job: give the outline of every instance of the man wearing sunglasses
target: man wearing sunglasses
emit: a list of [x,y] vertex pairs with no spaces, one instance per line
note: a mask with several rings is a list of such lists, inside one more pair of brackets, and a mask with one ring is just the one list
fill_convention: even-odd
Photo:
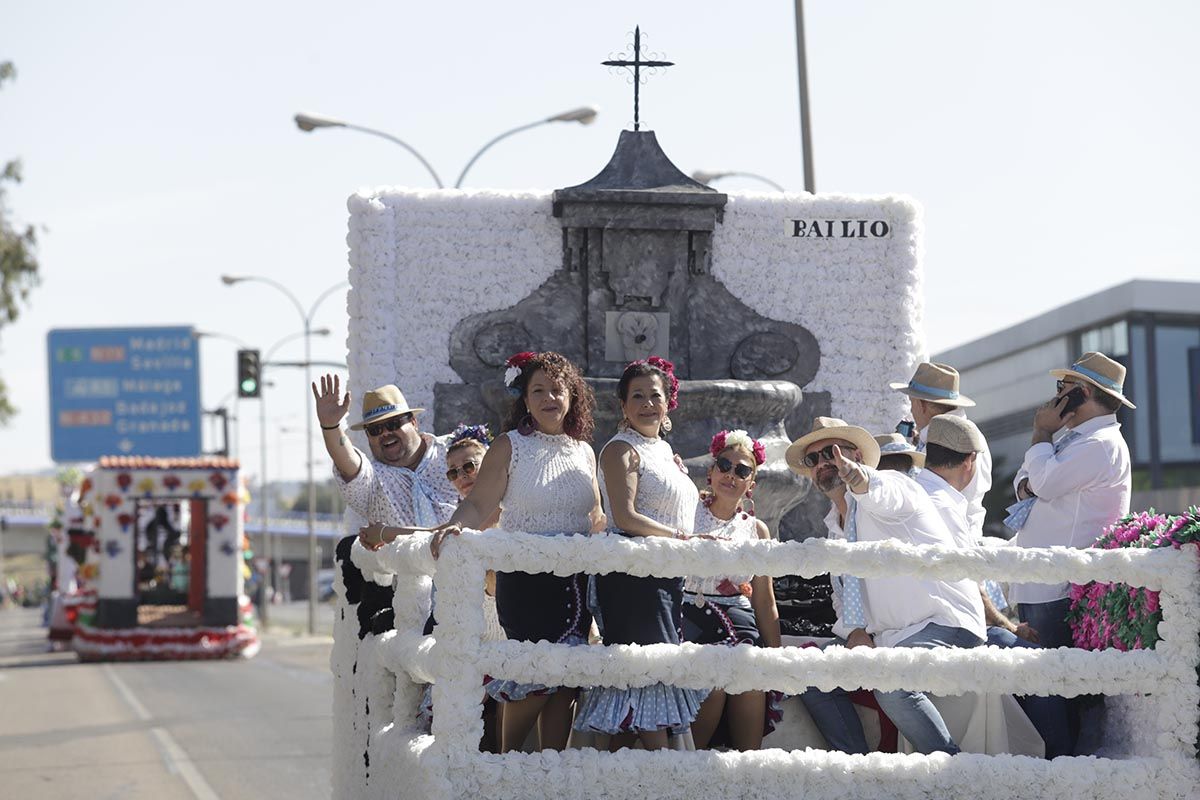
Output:
[[[809,478],[833,505],[825,521],[831,538],[855,542],[896,540],[911,544],[955,545],[955,541],[926,492],[904,473],[875,470],[880,458],[880,446],[866,429],[833,418],[817,417],[811,432],[791,444],[785,458],[792,471]],[[838,621],[849,647],[973,647],[983,645],[986,637],[982,604],[977,584],[971,581],[935,581],[907,575],[872,578],[845,575],[836,577],[842,588]],[[917,751],[958,753],[959,749],[936,708],[923,693],[910,691],[875,691],[880,706]],[[826,732],[827,740],[860,741],[861,728],[845,694],[822,695],[823,703],[806,703],[810,710],[823,707],[817,727],[858,726],[858,730]]]
[[420,431],[416,415],[425,409],[410,407],[399,387],[388,385],[367,392],[363,400],[361,421],[350,426],[350,430],[362,430],[366,433],[372,458],[368,459],[350,441],[341,424],[348,414],[351,398],[349,390],[342,396],[339,376],[326,374],[312,388],[325,445],[332,460],[339,488],[348,507],[370,522],[393,526],[433,526],[447,521],[457,506],[459,494],[447,477],[446,456],[450,436],[436,437]]

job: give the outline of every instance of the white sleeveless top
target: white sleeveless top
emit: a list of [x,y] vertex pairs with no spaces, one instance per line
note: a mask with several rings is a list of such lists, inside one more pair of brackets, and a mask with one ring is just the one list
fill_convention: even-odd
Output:
[[594,483],[596,471],[594,455],[589,445],[563,434],[549,435],[536,431],[526,436],[514,431],[507,432],[512,451],[509,465],[507,489],[500,505],[499,527],[505,530],[552,534],[563,533],[588,533],[591,527],[590,514],[595,504]]
[[[698,490],[686,473],[674,462],[674,453],[669,443],[659,438],[650,439],[632,430],[621,431],[606,444],[605,449],[614,442],[624,442],[633,447],[639,458],[637,493],[634,505],[637,512],[665,526],[691,532],[694,519],[694,509],[698,502]],[[600,489],[610,524],[609,530],[617,530],[612,523],[611,503],[605,481],[600,480]]]
[[[723,541],[740,542],[758,540],[756,518],[740,511],[735,513],[731,520],[723,520],[715,517],[704,503],[697,503],[695,510],[694,534],[709,534]],[[686,577],[684,588],[685,592],[711,595],[724,594],[717,588],[725,579],[735,586],[744,583],[750,583],[754,576],[719,576],[703,578]]]

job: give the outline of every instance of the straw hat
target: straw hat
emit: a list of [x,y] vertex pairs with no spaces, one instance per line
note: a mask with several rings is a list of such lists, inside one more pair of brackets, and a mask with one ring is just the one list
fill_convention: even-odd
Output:
[[906,383],[890,383],[890,388],[908,396],[953,407],[972,407],[976,405],[974,401],[959,393],[959,372],[947,364],[924,362],[919,365],[910,381]]
[[1135,410],[1136,406],[1123,395],[1123,385],[1127,369],[1119,363],[1099,352],[1085,352],[1070,368],[1050,370],[1050,374],[1060,380],[1068,376],[1080,378],[1103,391],[1117,398],[1128,408]]
[[931,420],[927,432],[927,443],[938,445],[956,453],[965,454],[975,452],[983,452],[987,447],[985,438],[977,426],[966,418],[947,415],[938,415]]
[[397,386],[389,384],[365,393],[362,403],[362,420],[350,426],[351,430],[361,430],[367,426],[400,415],[421,412],[424,408],[410,408],[402,392]]
[[889,433],[873,437],[880,447],[881,457],[891,455],[904,455],[910,457],[913,466],[919,468],[925,468],[925,454],[917,450],[908,439],[898,433]]
[[880,449],[878,444],[866,429],[848,424],[841,419],[819,416],[814,419],[812,431],[793,442],[786,451],[785,459],[790,469],[798,474],[808,477],[812,471],[803,464],[805,452],[812,444],[826,440],[841,439],[849,442],[857,447],[862,455],[862,463],[870,467],[877,467],[880,456]]

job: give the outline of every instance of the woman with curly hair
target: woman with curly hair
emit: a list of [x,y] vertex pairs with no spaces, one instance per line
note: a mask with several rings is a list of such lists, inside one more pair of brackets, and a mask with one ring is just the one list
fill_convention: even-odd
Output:
[[[685,640],[701,644],[742,645],[780,647],[780,624],[770,576],[724,576],[712,578],[686,578],[683,631]],[[771,538],[766,525],[754,516],[751,500],[757,470],[765,461],[765,447],[742,430],[722,431],[712,438],[710,453],[715,460],[708,470],[708,486],[695,510],[694,531],[724,541],[739,542]],[[708,695],[692,728],[696,748],[707,747],[724,716],[729,744],[741,751],[760,749],[764,735],[772,730],[781,717],[779,693],[751,691],[731,695],[719,688]]]
[[[617,385],[624,417],[619,431],[600,453],[601,488],[612,522],[610,532],[629,537],[685,537],[691,532],[698,492],[662,435],[671,428],[668,412],[677,406],[678,383],[670,361],[653,356],[628,364]],[[574,725],[578,730],[611,734],[610,749],[614,751],[639,739],[646,750],[667,747],[669,732],[684,733],[698,712],[704,693],[658,683],[643,687],[598,687],[587,690]],[[595,612],[604,644],[679,644],[683,578],[637,577],[618,572],[595,576]]]
[[[547,536],[584,535],[604,528],[594,455],[588,442],[593,432],[593,396],[577,367],[557,352],[525,353],[509,358],[504,380],[514,398],[505,434],[497,439],[484,457],[472,489],[447,524],[437,528],[431,547],[436,558],[446,537],[467,528],[478,529],[499,508],[499,528]],[[586,643],[591,616],[586,607],[586,576],[499,572],[496,577],[496,598],[499,620],[509,639],[531,642],[544,640],[573,645]],[[549,687],[496,678],[488,680],[487,693],[502,703],[501,751],[519,749],[537,721],[541,749],[562,749],[567,745],[575,688]]]

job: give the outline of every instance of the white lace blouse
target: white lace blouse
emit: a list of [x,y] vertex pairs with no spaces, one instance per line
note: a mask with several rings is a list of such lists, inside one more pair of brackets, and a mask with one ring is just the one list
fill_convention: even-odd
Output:
[[[632,446],[639,458],[637,493],[634,504],[637,512],[667,527],[679,529],[686,533],[691,532],[694,520],[694,510],[698,502],[698,490],[693,482],[674,460],[674,453],[669,443],[659,438],[650,439],[631,429],[619,433],[606,444],[605,448],[616,442],[624,442]],[[615,530],[606,483],[602,479],[600,485],[603,501],[610,523],[610,530]]]
[[535,533],[587,533],[591,527],[590,515],[595,505],[595,457],[589,445],[563,434],[551,435],[535,431],[529,435],[522,435],[516,431],[508,431],[512,452],[509,465],[507,487],[500,505],[499,527],[505,530]]
[[[756,518],[740,511],[735,513],[731,520],[723,520],[715,517],[704,503],[696,503],[695,514],[694,533],[711,535],[721,540],[736,542],[751,541],[758,538]],[[750,582],[754,576],[722,576],[702,578],[686,577],[684,588],[686,592],[711,595],[730,594],[730,591],[723,591],[718,587],[725,581],[733,587]]]

